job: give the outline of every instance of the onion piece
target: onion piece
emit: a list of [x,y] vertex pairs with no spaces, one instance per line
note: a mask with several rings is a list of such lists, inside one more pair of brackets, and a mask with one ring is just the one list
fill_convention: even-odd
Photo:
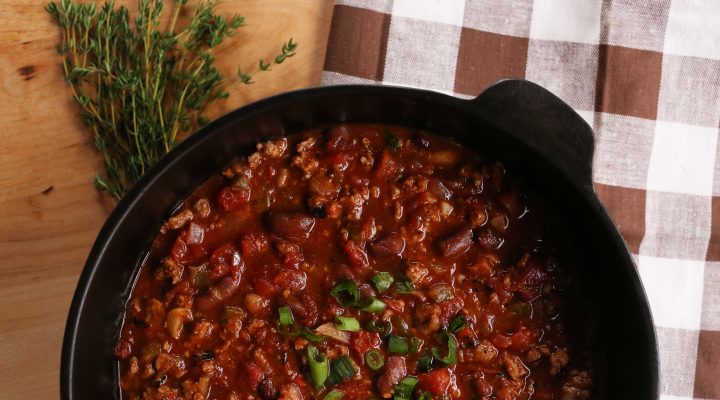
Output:
[[319,326],[315,331],[319,334],[329,337],[343,343],[349,343],[350,339],[350,335],[349,332],[342,331],[338,329],[334,323],[330,322]]
[[202,226],[194,222],[191,222],[188,228],[188,233],[186,243],[190,245],[197,245],[201,244],[204,238],[204,234],[205,230]]
[[168,312],[166,319],[166,326],[169,333],[174,339],[179,340],[183,326],[185,323],[193,321],[193,317],[192,313],[189,309],[180,307],[181,308],[175,308]]

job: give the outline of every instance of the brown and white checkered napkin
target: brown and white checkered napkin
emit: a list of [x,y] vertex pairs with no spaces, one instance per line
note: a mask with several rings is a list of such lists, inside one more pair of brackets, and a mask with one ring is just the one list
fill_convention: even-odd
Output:
[[720,399],[720,140],[720,0],[337,0],[323,76],[323,84],[378,83],[414,86],[472,98],[493,82],[504,77],[524,78],[544,86],[570,104],[595,129],[597,142],[594,164],[595,188],[632,250],[654,314],[660,347],[662,399]]

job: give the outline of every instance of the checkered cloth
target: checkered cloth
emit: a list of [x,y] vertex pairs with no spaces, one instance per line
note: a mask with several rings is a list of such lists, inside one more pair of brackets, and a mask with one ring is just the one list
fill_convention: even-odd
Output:
[[508,77],[524,78],[544,86],[570,104],[596,131],[594,175],[596,191],[619,227],[635,259],[654,314],[660,347],[662,399],[720,399],[720,156],[718,134],[720,119],[720,0],[337,0],[335,8],[322,83],[379,83],[415,86],[471,98],[498,79]]

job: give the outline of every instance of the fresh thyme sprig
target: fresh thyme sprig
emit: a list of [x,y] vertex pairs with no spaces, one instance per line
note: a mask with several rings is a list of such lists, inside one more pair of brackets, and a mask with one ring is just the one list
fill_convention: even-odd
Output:
[[[244,23],[244,18],[237,14],[228,19],[215,13],[216,1],[200,0],[193,6],[188,5],[188,0],[175,0],[170,22],[166,29],[160,30],[163,2],[159,0],[139,0],[137,16],[132,23],[127,7],[118,6],[111,0],[99,7],[94,3],[80,3],[70,0],[50,3],[45,7],[62,31],[58,52],[62,57],[63,72],[74,98],[81,108],[83,121],[93,131],[95,147],[104,155],[105,176],[96,175],[94,184],[118,199],[189,130],[208,121],[202,114],[210,103],[229,96],[222,73],[216,67],[212,51]],[[296,53],[297,43],[290,39],[270,64],[260,59],[258,71],[266,71],[274,64],[280,64]],[[253,84],[253,74],[238,70],[238,83]],[[191,9],[190,21],[183,27],[177,26],[184,8]]]

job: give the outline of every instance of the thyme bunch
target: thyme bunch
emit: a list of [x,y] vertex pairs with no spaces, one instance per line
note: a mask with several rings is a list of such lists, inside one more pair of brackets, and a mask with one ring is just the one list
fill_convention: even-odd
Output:
[[[213,50],[244,24],[244,18],[237,14],[227,18],[216,13],[217,1],[200,0],[194,5],[188,5],[188,0],[174,0],[170,22],[165,29],[160,29],[164,3],[160,0],[138,0],[137,16],[133,19],[125,6],[116,7],[113,0],[108,1],[99,7],[94,3],[81,3],[70,0],[49,3],[45,8],[62,31],[57,51],[62,57],[62,69],[73,96],[81,109],[83,121],[92,131],[95,146],[104,156],[105,176],[96,175],[93,184],[118,199],[152,166],[177,143],[184,133],[209,121],[202,114],[211,102],[229,97],[222,73],[216,68]],[[272,65],[280,64],[295,54],[298,45],[291,39],[282,46],[280,53],[269,62],[259,59],[258,71],[268,71]],[[238,69],[237,83],[253,84],[253,74]],[[185,9],[190,12],[189,21],[180,28],[181,17]]]

